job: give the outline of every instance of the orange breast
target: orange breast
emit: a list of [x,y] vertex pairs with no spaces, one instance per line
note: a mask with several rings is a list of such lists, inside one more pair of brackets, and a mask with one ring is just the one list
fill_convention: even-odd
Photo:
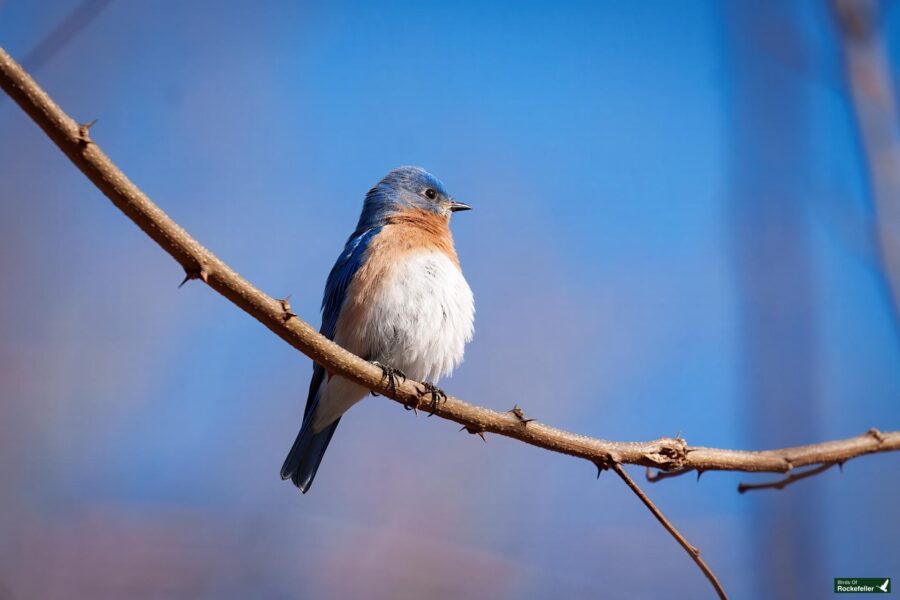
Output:
[[352,352],[362,355],[367,351],[354,333],[361,330],[375,295],[384,283],[392,266],[410,253],[424,251],[439,251],[447,255],[456,266],[460,267],[449,226],[449,217],[417,209],[409,209],[392,215],[377,235],[370,241],[363,264],[358,269],[348,287],[347,292],[336,327],[335,342]]

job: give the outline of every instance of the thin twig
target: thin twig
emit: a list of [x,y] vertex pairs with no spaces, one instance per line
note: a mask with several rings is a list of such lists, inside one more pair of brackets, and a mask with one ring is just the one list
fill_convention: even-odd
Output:
[[740,483],[738,486],[738,492],[742,494],[748,491],[766,489],[776,489],[780,490],[792,483],[824,472],[838,463],[827,463],[801,471],[797,473],[793,473],[779,480],[775,481],[760,483]]
[[[44,131],[70,159],[118,208],[182,266],[188,278],[204,282],[331,373],[342,376],[406,406],[424,405],[429,400],[419,394],[420,383],[412,381],[400,382],[394,389],[383,376],[381,369],[354,355],[321,335],[304,320],[289,313],[281,302],[260,291],[192,237],[154,203],[119,170],[91,138],[88,128],[69,117],[4,50],[0,47],[0,86]],[[475,406],[454,397],[448,397],[435,407],[434,414],[463,426],[468,431],[498,434],[555,452],[585,459],[594,464],[603,464],[610,460],[671,471],[691,469],[786,473],[798,467],[843,461],[867,454],[900,450],[900,431],[883,432],[873,429],[859,436],[805,446],[764,451],[742,451],[688,446],[680,437],[641,442],[608,441],[568,432],[534,421],[525,426],[516,415]],[[497,398],[495,403],[508,406],[510,398]]]
[[[670,471],[663,471],[655,470],[651,467],[647,467],[645,477],[648,482],[655,483],[662,480],[678,477],[694,471],[694,469],[692,468]],[[699,478],[699,472],[698,474],[698,480]]]
[[699,549],[689,543],[677,529],[662,513],[619,463],[613,462],[609,466],[615,471],[626,484],[653,514],[663,526],[677,541],[691,557],[707,578],[715,589],[720,599],[727,600],[727,595],[714,573],[701,557]]

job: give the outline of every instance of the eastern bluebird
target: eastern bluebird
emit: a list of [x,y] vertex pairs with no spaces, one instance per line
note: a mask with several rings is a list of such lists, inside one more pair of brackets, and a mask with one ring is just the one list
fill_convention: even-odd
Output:
[[[436,382],[439,377],[450,374],[462,360],[465,344],[471,340],[474,330],[474,303],[472,291],[463,277],[449,227],[451,213],[471,208],[449,196],[441,182],[419,167],[400,167],[387,174],[366,196],[359,221],[328,276],[322,306],[323,316],[320,332],[354,354],[380,365],[390,378],[396,373],[422,382]],[[301,429],[281,469],[282,480],[289,478],[304,494],[310,488],[325,451],[343,413],[370,392],[358,384],[327,372],[315,363]]]

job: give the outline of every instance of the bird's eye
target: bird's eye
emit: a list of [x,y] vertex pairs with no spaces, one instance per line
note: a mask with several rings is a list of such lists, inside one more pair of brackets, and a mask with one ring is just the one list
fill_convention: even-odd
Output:
[[430,188],[426,189],[424,193],[427,198],[431,199],[435,199],[437,195],[434,189]]

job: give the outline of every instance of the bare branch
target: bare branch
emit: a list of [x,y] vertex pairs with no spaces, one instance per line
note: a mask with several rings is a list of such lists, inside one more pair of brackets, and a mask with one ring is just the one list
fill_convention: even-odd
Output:
[[800,480],[819,474],[840,463],[826,463],[821,465],[807,469],[797,473],[793,473],[779,480],[775,481],[754,484],[740,483],[738,487],[738,492],[742,494],[748,491],[766,489],[776,489],[781,490],[787,485]]
[[[694,471],[692,468],[670,471],[661,471],[655,470],[651,467],[647,467],[645,475],[647,481],[651,483],[655,483],[663,480],[681,476]],[[698,480],[702,472],[703,471],[698,471]]]
[[[394,392],[379,368],[354,355],[322,336],[281,302],[260,291],[199,243],[158,207],[117,168],[90,137],[88,129],[65,114],[14,60],[0,47],[0,86],[44,131],[83,173],[128,217],[182,266],[188,278],[203,281],[286,341],[334,374],[347,378],[407,406],[424,406],[429,401],[419,394],[420,384],[410,381],[398,383]],[[454,397],[449,397],[436,406],[434,414],[457,423],[470,432],[498,434],[555,452],[585,459],[597,465],[606,465],[614,462],[640,465],[665,471],[714,470],[785,473],[798,467],[845,461],[866,454],[900,450],[900,431],[882,433],[874,430],[855,437],[805,446],[764,451],[742,451],[688,446],[682,438],[665,438],[644,442],[623,442],[603,440],[560,430],[536,421],[525,422],[513,412],[499,412],[472,405]]]
[[629,475],[620,464],[613,462],[610,466],[653,514],[668,532],[672,535],[691,557],[714,587],[720,599],[727,600],[727,596],[722,586],[713,572],[701,557],[699,549],[689,543],[677,529],[662,513]]

